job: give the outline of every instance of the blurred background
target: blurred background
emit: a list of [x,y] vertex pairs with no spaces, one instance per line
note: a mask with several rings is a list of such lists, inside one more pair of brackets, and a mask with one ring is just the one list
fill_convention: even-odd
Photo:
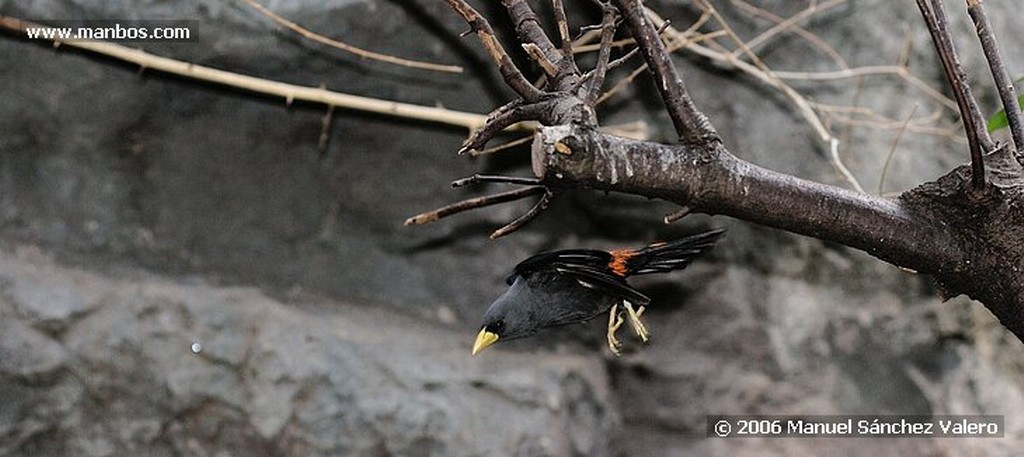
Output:
[[[943,302],[931,281],[847,248],[722,217],[691,216],[669,226],[661,220],[674,206],[635,197],[576,192],[556,201],[538,220],[511,236],[490,242],[486,235],[529,208],[528,201],[477,211],[420,227],[402,227],[405,217],[499,188],[450,189],[449,181],[478,172],[529,175],[527,146],[476,159],[456,155],[466,130],[340,109],[333,112],[325,148],[317,145],[327,108],[201,83],[7,33],[0,41],[0,453],[30,455],[791,455],[905,453],[916,455],[1012,455],[1024,442],[1024,349],[982,306],[961,296]],[[96,19],[194,19],[192,41],[129,43],[157,55],[268,79],[394,101],[484,113],[512,99],[474,37],[457,38],[467,27],[443,2],[430,0],[267,1],[266,7],[315,31],[373,51],[465,67],[464,75],[433,73],[372,62],[311,42],[279,28],[241,1],[219,0],[104,2],[61,0],[30,2],[0,0],[0,14],[34,21]],[[645,316],[654,338],[646,347],[628,338],[626,354],[614,358],[604,346],[604,322],[558,328],[526,341],[502,344],[471,358],[469,352],[483,311],[505,288],[503,279],[518,261],[541,250],[577,247],[613,249],[670,239],[713,227],[729,228],[727,238],[686,271],[635,282],[655,300]],[[792,80],[842,141],[842,159],[868,192],[899,192],[941,175],[968,158],[955,114],[908,80],[889,74],[826,81]],[[772,69],[804,72],[900,63],[929,86],[945,89],[930,40],[913,2],[837,1],[800,23],[804,33],[784,32],[754,50]],[[683,51],[676,60],[689,88],[734,153],[757,164],[808,179],[848,187],[829,162],[826,150],[786,97],[738,71]],[[705,416],[711,414],[1005,414],[1005,439],[705,439]],[[604,105],[603,125],[642,121],[651,140],[672,141],[671,125],[649,80],[643,76]],[[713,4],[746,41],[775,25],[809,7],[809,2],[717,0]],[[985,112],[999,107],[962,3],[949,2],[954,34]],[[1013,77],[1024,72],[1024,19],[1009,2],[990,2],[989,9]],[[683,30],[702,15],[690,1],[652,1],[648,4]],[[600,19],[589,2],[572,5],[574,27]],[[509,25],[497,1],[478,5],[500,30]],[[636,67],[634,62],[612,75],[613,82]]]

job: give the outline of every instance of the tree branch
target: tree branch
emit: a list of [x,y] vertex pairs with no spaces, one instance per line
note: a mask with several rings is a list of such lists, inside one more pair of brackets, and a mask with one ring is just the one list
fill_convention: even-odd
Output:
[[485,49],[494,61],[507,85],[528,102],[535,102],[541,98],[542,92],[527,80],[497,39],[488,21],[466,2],[462,0],[446,0],[450,7],[463,17],[480,39]]
[[675,67],[658,33],[657,27],[650,23],[639,0],[612,0],[625,18],[628,26],[642,53],[647,64],[655,79],[657,88],[662,98],[677,133],[685,145],[704,145],[722,142],[717,132],[705,115],[697,109]]
[[555,194],[550,191],[546,191],[538,202],[525,213],[506,225],[494,231],[489,237],[492,240],[502,237],[520,229],[540,215],[545,210],[546,210]]
[[459,66],[439,64],[412,60],[362,49],[357,47],[313,32],[275,13],[254,0],[241,0],[264,16],[281,26],[289,29],[310,40],[351,53],[360,57],[406,67],[452,73],[462,73],[463,69]]
[[[762,168],[737,158],[725,148],[713,127],[693,103],[658,34],[639,0],[609,0],[618,7],[647,63],[683,144],[669,145],[627,139],[600,132],[592,108],[580,100],[580,94],[562,90],[545,91],[539,120],[548,127],[539,127],[532,145],[532,166],[538,185],[512,192],[544,192],[544,196],[528,213],[491,235],[498,236],[523,225],[543,210],[551,196],[576,188],[627,193],[670,201],[685,208],[664,218],[668,223],[691,212],[725,215],[856,248],[901,267],[934,276],[944,296],[966,294],[984,303],[1012,333],[1024,342],[1024,204],[1024,171],[1007,147],[997,148],[982,127],[980,114],[953,47],[940,0],[918,0],[956,98],[970,140],[972,156],[971,169],[961,165],[934,182],[927,182],[892,199],[808,181]],[[489,181],[533,185],[535,181],[512,178],[476,177],[464,182]],[[436,211],[410,219],[409,223],[441,217]],[[608,49],[610,37],[606,20],[600,49]],[[484,206],[479,202],[461,203],[457,208]],[[499,116],[519,105],[513,104],[498,110]],[[525,0],[502,0],[507,4]],[[711,12],[726,27],[719,14]],[[735,65],[749,65],[735,59]]]
[[555,76],[548,78],[552,88],[556,90],[567,88],[561,86],[567,84],[571,85],[575,83],[575,77],[579,72],[574,63],[565,59],[571,59],[571,53],[565,57],[549,38],[541,26],[539,18],[526,0],[501,0],[507,10],[514,24],[517,35],[524,46],[533,45],[541,51],[540,55],[531,54],[531,58],[543,66],[545,60],[551,64],[558,70]]
[[509,202],[548,192],[543,186],[529,186],[495,194],[472,198],[457,202],[438,209],[413,216],[407,219],[403,224],[407,226],[412,225],[420,225],[436,221],[445,217],[467,211],[488,206]]
[[970,149],[972,170],[972,184],[975,189],[982,189],[985,185],[986,179],[983,155],[996,147],[986,131],[984,119],[966,80],[966,76],[956,52],[949,29],[942,0],[932,0],[930,5],[924,0],[916,0],[924,18],[948,80],[955,96],[967,136]]
[[565,64],[568,65],[567,70],[574,71],[577,69],[574,58],[572,46],[572,39],[569,32],[569,27],[568,18],[562,0],[553,0],[552,3],[561,41],[561,50]]
[[602,87],[607,73],[611,67],[609,62],[611,51],[611,47],[615,32],[618,13],[612,5],[605,5],[603,15],[600,45],[597,63],[591,73],[587,73],[590,75],[590,84],[585,96],[584,102],[591,106],[594,106],[601,94]]
[[995,193],[981,194],[970,192],[970,170],[960,167],[935,182],[926,183],[895,198],[879,197],[801,179],[755,166],[736,157],[719,144],[702,147],[660,144],[614,137],[585,127],[566,125],[540,128],[533,144],[533,168],[543,184],[553,190],[580,189],[621,192],[671,201],[693,212],[725,215],[853,247],[898,266],[934,276],[947,298],[963,293],[983,302],[1011,332],[1024,342],[1024,238],[1024,209],[1015,203],[1024,198],[1024,185],[1020,165],[1001,148],[988,156]]
[[996,85],[997,90],[1007,116],[1008,124],[1017,153],[1024,153],[1024,118],[1017,100],[1017,93],[1013,82],[1003,62],[999,46],[984,8],[982,0],[967,0],[969,14],[976,27],[977,33]]
[[925,214],[915,214],[898,200],[874,196],[837,187],[813,182],[765,169],[737,158],[720,145],[697,149],[684,145],[666,145],[620,138],[583,128],[569,126],[541,127],[534,142],[533,159],[535,173],[546,185],[556,188],[579,188],[621,192],[666,200],[686,207],[692,212],[725,215],[862,249],[884,260],[919,271],[934,273],[960,261],[962,253],[955,249],[934,250],[936,246],[950,247],[957,245],[950,228],[934,227],[939,225]]
[[[55,37],[52,41],[54,47],[61,46],[75,48],[139,66],[141,70],[153,70],[192,79],[283,98],[288,105],[295,101],[304,101],[324,104],[328,106],[437,123],[473,129],[486,124],[487,115],[452,110],[431,106],[423,106],[360,96],[328,90],[324,87],[302,86],[245,75],[160,56],[110,42],[96,41],[62,40]],[[23,36],[28,28],[43,29],[47,26],[7,16],[0,15],[0,29],[9,30]],[[521,130],[532,130],[534,123],[516,124],[514,128]]]

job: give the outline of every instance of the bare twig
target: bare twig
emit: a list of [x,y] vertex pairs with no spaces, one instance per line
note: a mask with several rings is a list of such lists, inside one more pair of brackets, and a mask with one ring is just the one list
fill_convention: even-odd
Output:
[[454,181],[450,184],[453,188],[457,188],[480,183],[497,183],[521,185],[541,185],[539,179],[535,178],[508,176],[474,174],[474,175]]
[[552,80],[559,75],[559,70],[554,63],[550,61],[540,47],[533,43],[525,43],[521,46],[526,52],[543,70],[547,78],[552,79]]
[[[699,35],[692,36],[687,32],[680,32],[668,46],[669,53],[677,50],[699,41],[709,40],[724,34],[724,32],[718,31]],[[642,73],[647,70],[648,66],[644,63],[638,67],[628,75],[617,82],[597,100],[596,104],[600,104],[610,98],[633,82]],[[667,26],[666,30],[675,30]],[[640,50],[637,47],[634,52]]]
[[916,0],[924,18],[958,105],[968,140],[971,155],[972,185],[976,190],[984,187],[986,182],[983,154],[993,149],[994,145],[984,126],[984,121],[976,101],[973,96],[955,49],[946,19],[944,7],[941,0],[932,0],[930,6],[926,0]]
[[500,43],[488,21],[478,12],[463,0],[445,0],[455,12],[461,15],[479,37],[485,49],[497,66],[506,84],[525,100],[532,102],[537,100],[542,96],[542,92],[530,83],[515,64]]
[[881,65],[879,66],[869,66],[852,68],[844,70],[821,72],[779,71],[774,71],[775,75],[784,80],[824,81],[854,78],[865,76],[892,75],[899,77],[920,90],[937,102],[954,111],[958,108],[956,102],[946,97],[943,93],[917,77],[906,67],[902,65]]
[[499,108],[495,114],[489,115],[484,125],[470,134],[458,152],[462,154],[476,150],[482,147],[491,139],[500,132],[511,126],[524,122],[529,122],[540,117],[546,108],[546,103],[541,102],[525,105],[517,104],[506,109],[506,107]]
[[[786,30],[790,30],[819,49],[842,69],[849,69],[850,67],[842,56],[831,46],[819,37],[795,23],[806,17],[797,17],[812,8],[816,8],[815,13],[823,11],[824,4],[813,3],[801,13],[788,19],[784,19],[773,13],[753,5],[743,0],[732,0],[733,4],[755,16],[765,18],[777,24],[778,26],[768,31],[775,34]],[[769,37],[763,37],[761,43],[748,42],[748,47],[755,49],[759,44],[763,44]]]
[[403,224],[407,226],[412,225],[419,225],[433,222],[448,216],[470,210],[494,205],[526,198],[530,196],[548,192],[544,186],[532,186],[512,190],[496,194],[479,197],[471,198],[408,218]]
[[504,226],[496,230],[490,235],[490,239],[496,239],[509,234],[521,228],[534,219],[547,208],[555,194],[550,191],[546,191],[538,202],[525,213],[521,216]]
[[619,67],[627,62],[639,53],[639,48],[634,48],[629,51],[625,54],[609,62],[607,66],[607,71],[610,71]]
[[640,49],[655,79],[657,88],[661,96],[678,135],[687,144],[700,144],[721,143],[720,137],[706,116],[696,107],[676,69],[655,26],[649,20],[642,5],[639,0],[612,0],[625,18],[630,30]]
[[318,141],[318,149],[322,155],[326,150],[327,145],[330,138],[330,130],[333,120],[334,106],[329,106],[321,121],[321,130]]
[[1008,124],[1015,147],[1018,152],[1024,151],[1024,117],[1018,104],[1015,86],[1003,62],[999,46],[984,8],[982,0],[967,0],[969,14],[974,22],[984,54],[987,60],[1008,120]]
[[491,154],[506,150],[521,145],[531,142],[533,138],[533,135],[529,135],[495,146],[478,150],[470,150],[469,155],[473,157]]
[[329,38],[311,31],[273,12],[254,0],[241,0],[252,8],[272,21],[310,40],[351,53],[360,57],[406,67],[452,73],[463,73],[463,68],[459,66],[438,64],[428,62],[416,61],[362,49],[340,41]]
[[561,46],[564,62],[570,66],[567,69],[571,71],[576,68],[573,50],[573,43],[569,31],[568,19],[564,7],[562,0],[552,0],[555,15],[561,41]]
[[585,97],[585,103],[594,106],[600,95],[606,74],[609,70],[609,63],[611,51],[611,45],[615,32],[615,26],[617,18],[617,11],[610,5],[606,5],[604,9],[601,36],[601,47],[598,56],[598,60],[590,79],[590,86]]
[[550,83],[557,84],[561,82],[564,76],[574,75],[579,70],[565,61],[568,57],[564,56],[552,42],[542,27],[538,17],[526,0],[501,0],[503,4],[511,17],[516,31],[521,43],[525,46],[531,44],[536,46],[543,56],[540,60],[536,54],[530,54],[540,65],[544,65],[543,60],[549,61],[557,68],[566,70],[559,73],[556,78],[549,78]]
[[[733,56],[737,57],[743,52],[752,51],[766,42],[773,37],[782,32],[792,28],[798,23],[814,15],[826,10],[840,5],[846,2],[846,0],[831,0],[823,2],[812,2],[810,6],[793,16],[778,23],[774,26],[752,39],[743,44],[746,50],[741,48],[733,52]],[[825,45],[824,49],[831,50],[830,56],[835,56],[833,60],[837,60],[842,68],[848,68],[845,63],[838,55],[829,47]]]
[[849,169],[845,165],[839,153],[839,140],[833,137],[829,139],[829,161],[836,170],[846,181],[850,183],[853,188],[859,192],[864,192],[863,188],[859,182]]
[[[818,135],[828,149],[828,157],[832,165],[850,184],[855,189],[864,189],[842,162],[838,154],[838,141],[815,112],[809,101],[798,92],[779,78],[753,53],[748,53],[754,64],[743,61],[727,52],[715,50],[691,42],[670,26],[666,32],[672,39],[684,42],[680,47],[684,47],[690,51],[713,60],[730,64],[767,85],[781,91],[796,107],[798,112]],[[731,29],[723,17],[709,3],[701,2],[706,12],[716,19],[726,35],[731,37],[741,48],[746,46]],[[648,8],[645,12],[647,16],[656,21],[663,20],[653,11]]]
[[899,130],[894,138],[880,175],[877,191],[877,195],[883,195],[885,181],[892,161],[902,136],[917,110],[917,105],[915,105],[907,116],[901,129]]
[[[961,134],[962,132],[958,125],[954,127],[935,127],[927,125],[928,119],[935,118],[934,113],[932,116],[924,117],[914,120],[904,129],[908,132],[945,138],[961,144],[967,144],[967,139]],[[867,127],[879,130],[900,130],[903,126],[902,121],[896,121],[877,119],[872,116],[865,118],[860,118],[852,115],[834,114],[830,114],[830,117],[840,123],[849,125]]]
[[[482,126],[486,121],[486,115],[377,99],[332,91],[319,87],[294,85],[235,73],[159,56],[113,43],[98,41],[65,41],[53,38],[54,43],[102,55],[137,65],[143,69],[149,69],[263,94],[283,97],[288,105],[297,100],[320,103],[330,106],[403,118],[427,121],[473,129]],[[45,28],[45,26],[6,16],[0,16],[0,28],[24,34],[27,28]],[[527,130],[534,128],[535,124],[517,124],[511,127]]]

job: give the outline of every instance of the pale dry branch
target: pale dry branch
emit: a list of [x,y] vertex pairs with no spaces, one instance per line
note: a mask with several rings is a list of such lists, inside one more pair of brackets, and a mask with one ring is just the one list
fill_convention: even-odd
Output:
[[449,73],[462,73],[464,68],[454,65],[437,64],[429,62],[417,61],[367,50],[324,36],[301,26],[275,13],[254,0],[241,0],[257,12],[275,23],[292,31],[310,40],[368,59],[406,67]]
[[[945,138],[951,141],[962,144],[967,144],[967,139],[961,134],[961,129],[957,127],[941,127],[917,126],[912,123],[906,127],[906,131],[912,133],[940,137]],[[856,118],[851,116],[835,115],[832,118],[839,123],[878,130],[897,130],[901,128],[900,123],[890,122],[882,122]]]
[[[801,30],[797,24],[817,14],[845,3],[848,0],[832,0],[819,3],[814,1],[805,9],[787,19],[783,20],[756,37],[744,43],[742,47],[731,54],[735,57],[739,57],[741,53],[752,53],[757,48],[769,42],[769,40],[781,33],[790,30],[796,31]],[[814,43],[835,61],[844,69],[849,68],[837,52],[825,43],[809,32],[803,31],[810,36],[808,40]],[[806,38],[805,34],[800,34]]]
[[957,107],[956,102],[946,96],[940,91],[917,77],[907,67],[900,65],[881,65],[858,67],[843,70],[818,72],[800,71],[775,71],[775,75],[784,80],[817,81],[833,81],[868,76],[894,75],[902,79],[920,90],[925,94],[948,109],[956,111]]
[[[666,35],[672,39],[682,43],[679,47],[715,61],[726,63],[784,94],[794,104],[796,109],[818,136],[827,148],[830,162],[854,189],[864,189],[841,161],[838,152],[838,141],[823,123],[806,98],[779,78],[753,53],[747,53],[755,64],[748,63],[729,53],[719,51],[691,42],[677,30],[670,26],[666,30]],[[725,31],[741,48],[745,48],[743,41],[733,32],[723,17],[708,3],[700,2]],[[661,24],[665,20],[648,7],[645,12],[651,20]]]
[[[595,104],[600,104],[610,98],[633,82],[640,75],[648,69],[647,64],[642,64],[628,75],[620,80],[611,88],[600,96]],[[692,35],[684,41],[673,41],[668,44],[668,51],[673,52],[686,46],[692,43],[708,40],[724,35],[724,32],[719,31],[705,34],[696,35]]]
[[[331,91],[320,87],[294,85],[212,68],[156,55],[112,43],[99,41],[68,41],[56,39],[52,40],[55,45],[72,47],[137,65],[143,70],[154,70],[262,94],[282,97],[289,105],[295,101],[306,101],[341,108],[407,119],[424,121],[472,129],[482,126],[487,119],[484,115],[440,108],[384,100]],[[0,28],[24,34],[26,27],[46,28],[41,25],[6,16],[0,16]],[[508,127],[513,130],[533,130],[537,125],[532,123],[521,123]]]
[[883,195],[885,181],[887,176],[898,145],[907,126],[908,126],[917,110],[917,104],[911,110],[906,117],[902,127],[897,133],[894,138],[891,145],[882,169],[879,180],[877,191],[877,195]]
[[[745,11],[754,16],[764,18],[777,24],[777,29],[776,33],[788,30],[796,34],[820,50],[824,54],[830,58],[839,68],[844,69],[850,68],[848,64],[845,60],[833,47],[816,35],[797,24],[802,18],[791,17],[790,19],[785,19],[771,12],[756,6],[744,0],[732,0],[732,3],[740,9]],[[813,4],[807,9],[818,7],[817,13],[821,11],[821,4],[817,5]],[[749,42],[747,47],[757,48]]]

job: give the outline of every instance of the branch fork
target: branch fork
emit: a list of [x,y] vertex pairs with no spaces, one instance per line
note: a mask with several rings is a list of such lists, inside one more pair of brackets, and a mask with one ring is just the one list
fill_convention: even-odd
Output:
[[[1012,131],[1018,154],[1010,154],[1007,145],[997,145],[989,136],[954,46],[941,0],[916,0],[938,53],[968,137],[971,163],[891,199],[805,180],[765,169],[736,157],[724,145],[708,118],[695,106],[661,38],[640,0],[595,1],[603,12],[599,27],[600,44],[596,68],[584,73],[573,59],[568,26],[561,0],[553,0],[559,35],[557,40],[548,39],[527,0],[503,0],[522,43],[545,73],[542,83],[530,84],[497,42],[487,22],[461,0],[445,0],[472,25],[509,86],[518,94],[517,100],[498,109],[466,140],[463,151],[478,149],[509,124],[524,121],[540,122],[532,143],[532,166],[536,178],[476,175],[453,182],[456,187],[490,182],[520,187],[497,194],[465,200],[409,219],[407,225],[433,221],[459,212],[539,195],[531,210],[490,235],[494,238],[513,232],[538,216],[558,193],[579,189],[620,192],[671,201],[684,209],[664,217],[667,223],[691,213],[721,214],[860,249],[898,266],[934,276],[940,287],[953,294],[965,293],[983,302],[1011,332],[1024,341],[1024,233],[1024,173],[1016,159],[1024,143],[1019,109],[1006,105],[1008,115],[1019,116]],[[652,76],[681,142],[671,145],[627,139],[600,132],[594,110],[607,70],[626,57],[612,60],[610,53],[619,18],[631,34]],[[1004,103],[1016,102],[1003,80],[1005,71],[980,0],[966,0]]]

